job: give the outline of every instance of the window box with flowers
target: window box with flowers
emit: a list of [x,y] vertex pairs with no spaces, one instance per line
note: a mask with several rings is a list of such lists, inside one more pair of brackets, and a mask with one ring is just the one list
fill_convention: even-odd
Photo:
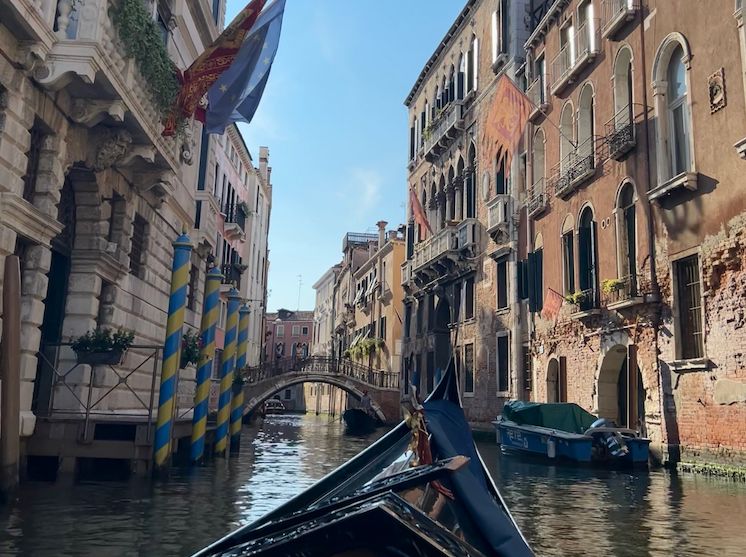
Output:
[[124,355],[132,344],[135,332],[123,329],[113,330],[106,328],[98,328],[87,332],[73,341],[70,347],[75,351],[78,364],[97,365],[120,365]]

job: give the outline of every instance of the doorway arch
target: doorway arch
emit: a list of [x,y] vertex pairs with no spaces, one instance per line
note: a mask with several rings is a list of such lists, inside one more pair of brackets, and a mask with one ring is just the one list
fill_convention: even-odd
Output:
[[552,403],[560,402],[559,375],[559,363],[556,358],[552,358],[549,362],[547,370],[546,384],[547,390],[547,402]]
[[[630,358],[630,347],[618,344],[611,347],[604,356],[599,373],[597,389],[598,396],[597,407],[598,416],[612,420],[619,426],[636,429],[638,425],[629,421],[637,422],[637,418],[644,416],[644,409],[645,391],[641,372],[635,358]],[[636,369],[629,370],[631,361]],[[631,377],[632,373],[636,373],[636,377]]]
[[434,373],[435,379],[434,386],[439,380],[439,379],[448,367],[452,355],[452,351],[449,325],[451,321],[451,311],[449,302],[445,296],[441,296],[436,307],[433,333],[435,337],[435,368]]

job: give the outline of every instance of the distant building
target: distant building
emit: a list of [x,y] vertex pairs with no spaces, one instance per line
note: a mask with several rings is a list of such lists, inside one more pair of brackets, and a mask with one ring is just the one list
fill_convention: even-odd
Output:
[[342,265],[338,264],[330,268],[313,286],[316,293],[316,300],[314,310],[313,336],[311,354],[315,356],[332,357],[332,342],[334,331],[334,302],[336,281]]
[[[275,366],[282,367],[290,366],[299,360],[310,356],[313,325],[313,311],[294,311],[281,309],[276,312],[266,314],[265,349],[265,361],[269,367]],[[278,395],[289,411],[305,411],[306,407],[303,394],[303,385],[297,385],[287,388]]]

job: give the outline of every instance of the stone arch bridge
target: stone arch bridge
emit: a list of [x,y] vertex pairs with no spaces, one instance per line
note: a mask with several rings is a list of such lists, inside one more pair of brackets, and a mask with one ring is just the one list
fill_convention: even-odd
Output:
[[400,414],[399,373],[378,370],[344,359],[340,360],[324,357],[310,357],[303,359],[294,359],[271,362],[255,368],[249,368],[243,373],[246,383],[244,387],[245,403],[245,414],[253,411],[263,402],[275,394],[292,385],[309,382],[325,383],[339,387],[358,400],[363,396],[363,391],[367,389],[373,410],[384,423],[391,424],[398,422]]

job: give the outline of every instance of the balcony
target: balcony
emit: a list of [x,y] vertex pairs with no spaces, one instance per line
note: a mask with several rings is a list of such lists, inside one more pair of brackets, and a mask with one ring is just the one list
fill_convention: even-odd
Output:
[[[34,71],[34,79],[52,92],[67,88],[72,98],[72,119],[77,123],[91,128],[102,122],[125,129],[134,138],[128,152],[116,162],[119,167],[125,166],[124,158],[139,170],[156,168],[176,172],[180,165],[180,146],[177,140],[161,137],[162,114],[158,102],[158,92],[178,87],[178,83],[150,83],[142,73],[135,59],[128,56],[117,26],[111,16],[121,4],[121,0],[86,0],[82,2],[59,0],[52,6],[45,0],[37,0],[34,4],[41,7],[40,14],[54,16],[55,41],[44,61]],[[152,47],[164,48],[159,42]],[[160,95],[160,102],[164,102],[164,95]]]
[[498,194],[487,203],[487,232],[496,244],[501,245],[508,243],[511,239],[511,226],[513,221],[512,206],[512,196],[504,194]]
[[676,191],[683,190],[696,191],[698,187],[698,174],[694,172],[683,172],[651,189],[648,193],[649,200],[654,201],[661,199]]
[[531,100],[533,107],[529,117],[530,121],[535,122],[541,118],[539,117],[544,115],[544,111],[549,107],[546,79],[540,77],[535,79],[529,86],[526,92],[527,97]]
[[439,114],[428,127],[425,133],[424,144],[424,149],[425,157],[429,160],[438,155],[447,145],[448,141],[454,138],[457,132],[463,128],[463,106],[462,101],[454,101],[445,106]]
[[246,215],[241,205],[230,203],[226,203],[222,212],[225,215],[224,220],[224,234],[227,239],[236,239],[244,236]]
[[405,261],[401,266],[401,286],[407,286],[411,279],[411,270],[410,261]]
[[602,0],[602,37],[605,38],[613,39],[618,32],[629,22],[633,20],[639,11],[639,0]]
[[573,39],[562,47],[559,53],[552,62],[552,94],[558,95],[567,85],[571,84],[586,65],[592,62],[600,51],[600,36],[597,20],[592,19],[582,23],[577,30]]
[[602,284],[602,288],[604,299],[604,303],[609,310],[619,310],[627,308],[643,303],[644,299],[643,276],[632,274],[619,279],[604,280]]
[[572,306],[572,310],[570,316],[573,319],[582,319],[600,314],[600,310],[598,301],[598,297],[595,289],[591,288],[572,294],[567,302]]
[[634,123],[632,115],[632,109],[629,105],[622,108],[605,124],[606,134],[606,141],[609,151],[609,156],[616,161],[621,161],[628,152],[633,149],[636,143],[635,134]]
[[476,250],[480,240],[481,225],[477,219],[466,219],[457,224],[450,224],[426,240],[416,244],[410,270],[414,279],[421,283],[430,281],[448,274],[463,260],[462,256]]
[[556,196],[561,197],[568,197],[576,188],[595,174],[596,167],[595,160],[595,138],[591,137],[581,143],[553,168],[549,186],[553,189]]
[[240,290],[241,276],[246,268],[245,266],[237,263],[228,263],[221,266],[221,272],[223,275],[221,291],[228,291],[232,286]]
[[531,186],[527,193],[527,208],[529,217],[535,217],[544,211],[547,206],[547,199],[545,187],[545,182],[543,177]]

